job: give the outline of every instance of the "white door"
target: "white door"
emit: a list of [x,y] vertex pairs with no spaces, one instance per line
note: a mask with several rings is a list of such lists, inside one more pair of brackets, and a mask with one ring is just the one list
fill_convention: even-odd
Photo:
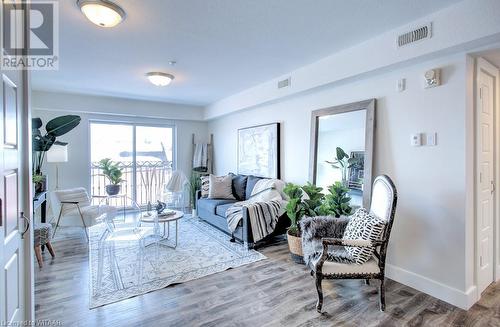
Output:
[[[24,311],[25,303],[24,285],[25,281],[25,272],[23,244],[22,234],[25,228],[25,222],[20,213],[21,185],[20,180],[21,176],[20,143],[21,134],[20,115],[23,104],[23,80],[21,71],[6,71],[0,70],[0,105],[1,109],[0,117],[0,223],[0,320],[2,324],[10,325],[14,322],[24,320],[26,316]],[[11,5],[3,2],[2,11],[2,19],[4,6]]]
[[477,280],[479,292],[484,291],[494,280],[494,228],[495,206],[494,202],[495,180],[494,166],[495,144],[495,127],[494,123],[495,115],[495,72],[491,73],[485,69],[485,61],[478,61],[477,86],[477,103],[476,107],[477,127],[476,145],[477,151],[477,181],[476,186],[477,202],[477,264]]

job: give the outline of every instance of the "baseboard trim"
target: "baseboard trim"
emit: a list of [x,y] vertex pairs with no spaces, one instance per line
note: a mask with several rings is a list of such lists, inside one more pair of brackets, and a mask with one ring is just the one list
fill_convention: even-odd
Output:
[[443,284],[428,278],[395,266],[386,263],[386,276],[391,279],[439,299],[458,307],[467,310],[478,300],[477,290],[476,286],[472,286],[465,292]]

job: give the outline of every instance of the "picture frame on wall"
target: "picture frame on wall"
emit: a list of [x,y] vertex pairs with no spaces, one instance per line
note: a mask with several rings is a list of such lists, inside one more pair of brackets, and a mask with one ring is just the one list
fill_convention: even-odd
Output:
[[272,123],[262,125],[254,126],[238,129],[238,153],[237,164],[238,174],[251,175],[269,178],[280,178],[280,123]]

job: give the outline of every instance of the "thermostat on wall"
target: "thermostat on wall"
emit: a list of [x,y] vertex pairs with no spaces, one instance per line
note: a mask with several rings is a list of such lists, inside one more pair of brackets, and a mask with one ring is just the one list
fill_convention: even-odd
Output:
[[421,146],[422,144],[422,140],[421,135],[420,133],[416,133],[411,135],[411,145],[414,146]]

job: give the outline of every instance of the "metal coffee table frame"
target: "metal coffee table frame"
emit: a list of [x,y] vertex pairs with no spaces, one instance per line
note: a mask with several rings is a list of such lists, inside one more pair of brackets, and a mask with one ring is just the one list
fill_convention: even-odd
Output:
[[[182,218],[184,214],[180,211],[174,211],[177,212],[173,215],[157,217],[157,214],[153,212],[151,216],[143,216],[140,221],[142,226],[142,223],[149,223],[158,224],[158,226],[155,226],[155,234],[148,237],[156,239],[151,243],[145,246],[156,244],[165,246],[176,250],[178,243],[178,221]],[[172,242],[170,238],[170,223],[175,221],[175,240],[174,244],[169,244]],[[161,222],[163,225],[163,232],[161,235],[159,230]],[[156,217],[158,218],[156,221]]]

